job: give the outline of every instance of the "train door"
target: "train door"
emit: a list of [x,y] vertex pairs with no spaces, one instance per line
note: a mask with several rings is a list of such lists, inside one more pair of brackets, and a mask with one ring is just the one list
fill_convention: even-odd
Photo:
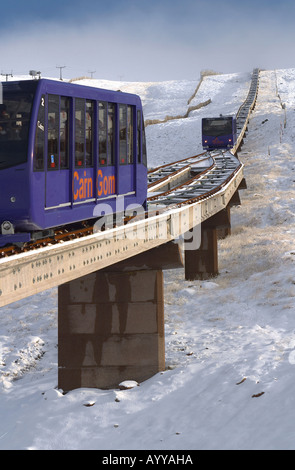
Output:
[[45,166],[46,177],[45,178],[45,209],[60,207],[65,207],[71,204],[69,156],[70,152],[70,99],[67,97],[61,97],[57,95],[48,95],[47,112],[47,162]]
[[130,105],[120,104],[119,107],[119,120],[118,118],[119,126],[119,170],[118,193],[121,195],[131,195],[135,193],[135,170],[134,145],[134,107]]
[[76,98],[74,114],[75,118],[74,131],[74,146],[75,144],[72,190],[73,204],[76,206],[83,206],[83,204],[95,201],[95,169],[94,144],[95,101],[90,100],[86,100],[82,98]]
[[113,199],[117,192],[116,154],[115,152],[116,146],[116,109],[115,104],[102,101],[98,102],[98,165],[96,182],[97,198],[98,201],[106,199]]

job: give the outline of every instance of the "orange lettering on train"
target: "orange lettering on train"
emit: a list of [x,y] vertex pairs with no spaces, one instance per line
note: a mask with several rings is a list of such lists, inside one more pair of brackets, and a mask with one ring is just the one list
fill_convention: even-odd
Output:
[[[83,176],[84,177],[79,177],[79,175],[77,171],[75,171],[74,174],[73,187],[74,185],[73,191],[74,201],[93,197],[93,181],[91,177],[87,177],[86,172],[85,170]],[[78,187],[74,193],[75,184],[75,180],[77,184]]]
[[[73,195],[74,201],[92,198],[93,196],[93,180],[91,177],[87,177],[86,171],[84,171],[83,176],[80,177],[78,172],[75,170],[73,177]],[[104,176],[101,170],[98,170],[97,175],[97,196],[107,196],[115,194],[115,175]]]
[[97,174],[98,176],[98,188],[97,192],[98,196],[101,196],[102,194],[102,182],[99,180],[103,178],[102,171],[100,170],[99,169]]
[[100,196],[104,195],[105,196],[115,194],[115,176],[113,175],[107,176],[103,176],[102,170],[98,170],[97,177],[98,177],[97,190],[97,195]]
[[74,192],[75,183],[75,179],[79,180],[79,176],[77,172],[75,170],[73,180],[73,192],[74,200],[75,202],[78,198],[78,190]]

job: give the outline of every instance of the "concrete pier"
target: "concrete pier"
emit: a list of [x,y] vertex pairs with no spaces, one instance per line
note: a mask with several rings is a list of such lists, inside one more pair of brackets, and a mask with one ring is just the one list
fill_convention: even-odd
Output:
[[185,280],[204,280],[209,279],[218,275],[218,239],[224,238],[229,235],[231,230],[230,217],[230,204],[227,207],[205,221],[201,223],[201,242],[200,247],[196,250],[185,250]]
[[178,245],[173,243],[169,243],[122,262],[59,286],[58,297],[58,387],[66,391],[82,387],[92,387],[105,389],[117,387],[120,382],[127,379],[142,382],[165,368],[164,305],[163,269],[183,267]]

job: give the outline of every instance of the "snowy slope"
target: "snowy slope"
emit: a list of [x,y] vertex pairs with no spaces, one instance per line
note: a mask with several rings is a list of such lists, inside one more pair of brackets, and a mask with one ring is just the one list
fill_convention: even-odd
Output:
[[147,126],[146,132],[148,147],[148,159],[149,167],[153,167],[203,152],[201,141],[201,118],[222,114],[235,114],[246,97],[248,92],[251,79],[251,72],[242,74],[233,74],[208,76],[204,78],[196,95],[188,105],[188,102],[193,95],[200,81],[170,81],[157,83],[153,82],[143,83],[109,82],[102,80],[91,79],[80,80],[75,83],[139,94],[143,103],[145,120],[163,120],[168,116],[184,116],[190,106],[195,106],[211,99],[211,103],[207,106],[191,112],[186,119],[171,120],[160,124]]
[[[64,395],[57,388],[57,293],[54,289],[2,308],[0,320],[0,449],[240,449],[295,449],[295,249],[294,244],[295,182],[295,127],[295,69],[261,72],[257,105],[251,117],[248,133],[240,157],[244,163],[248,189],[240,192],[242,206],[231,209],[232,235],[219,243],[219,276],[210,281],[185,282],[183,269],[165,272],[166,359],[167,369],[131,390],[109,390],[79,389]],[[147,127],[147,137],[150,166],[200,152],[200,118],[204,115],[235,113],[246,95],[250,81],[250,74],[232,74],[208,77],[204,80],[194,101],[212,100],[210,105],[192,113],[188,118]],[[137,90],[144,102],[146,118],[156,117],[181,113],[198,83],[181,81],[156,84],[125,84],[132,92]]]

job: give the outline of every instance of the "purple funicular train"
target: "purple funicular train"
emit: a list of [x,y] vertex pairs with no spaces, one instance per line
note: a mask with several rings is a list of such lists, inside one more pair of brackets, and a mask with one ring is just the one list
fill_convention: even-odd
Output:
[[202,142],[203,148],[207,150],[220,149],[226,149],[233,148],[237,140],[236,118],[233,116],[224,116],[220,115],[219,117],[205,118],[202,119]]
[[54,228],[94,218],[101,203],[115,214],[118,198],[124,201],[123,211],[128,205],[138,204],[146,208],[147,190],[147,160],[145,134],[141,100],[137,95],[47,79],[1,82],[3,99],[0,105],[0,247],[9,244],[21,244],[34,239],[52,235]]

